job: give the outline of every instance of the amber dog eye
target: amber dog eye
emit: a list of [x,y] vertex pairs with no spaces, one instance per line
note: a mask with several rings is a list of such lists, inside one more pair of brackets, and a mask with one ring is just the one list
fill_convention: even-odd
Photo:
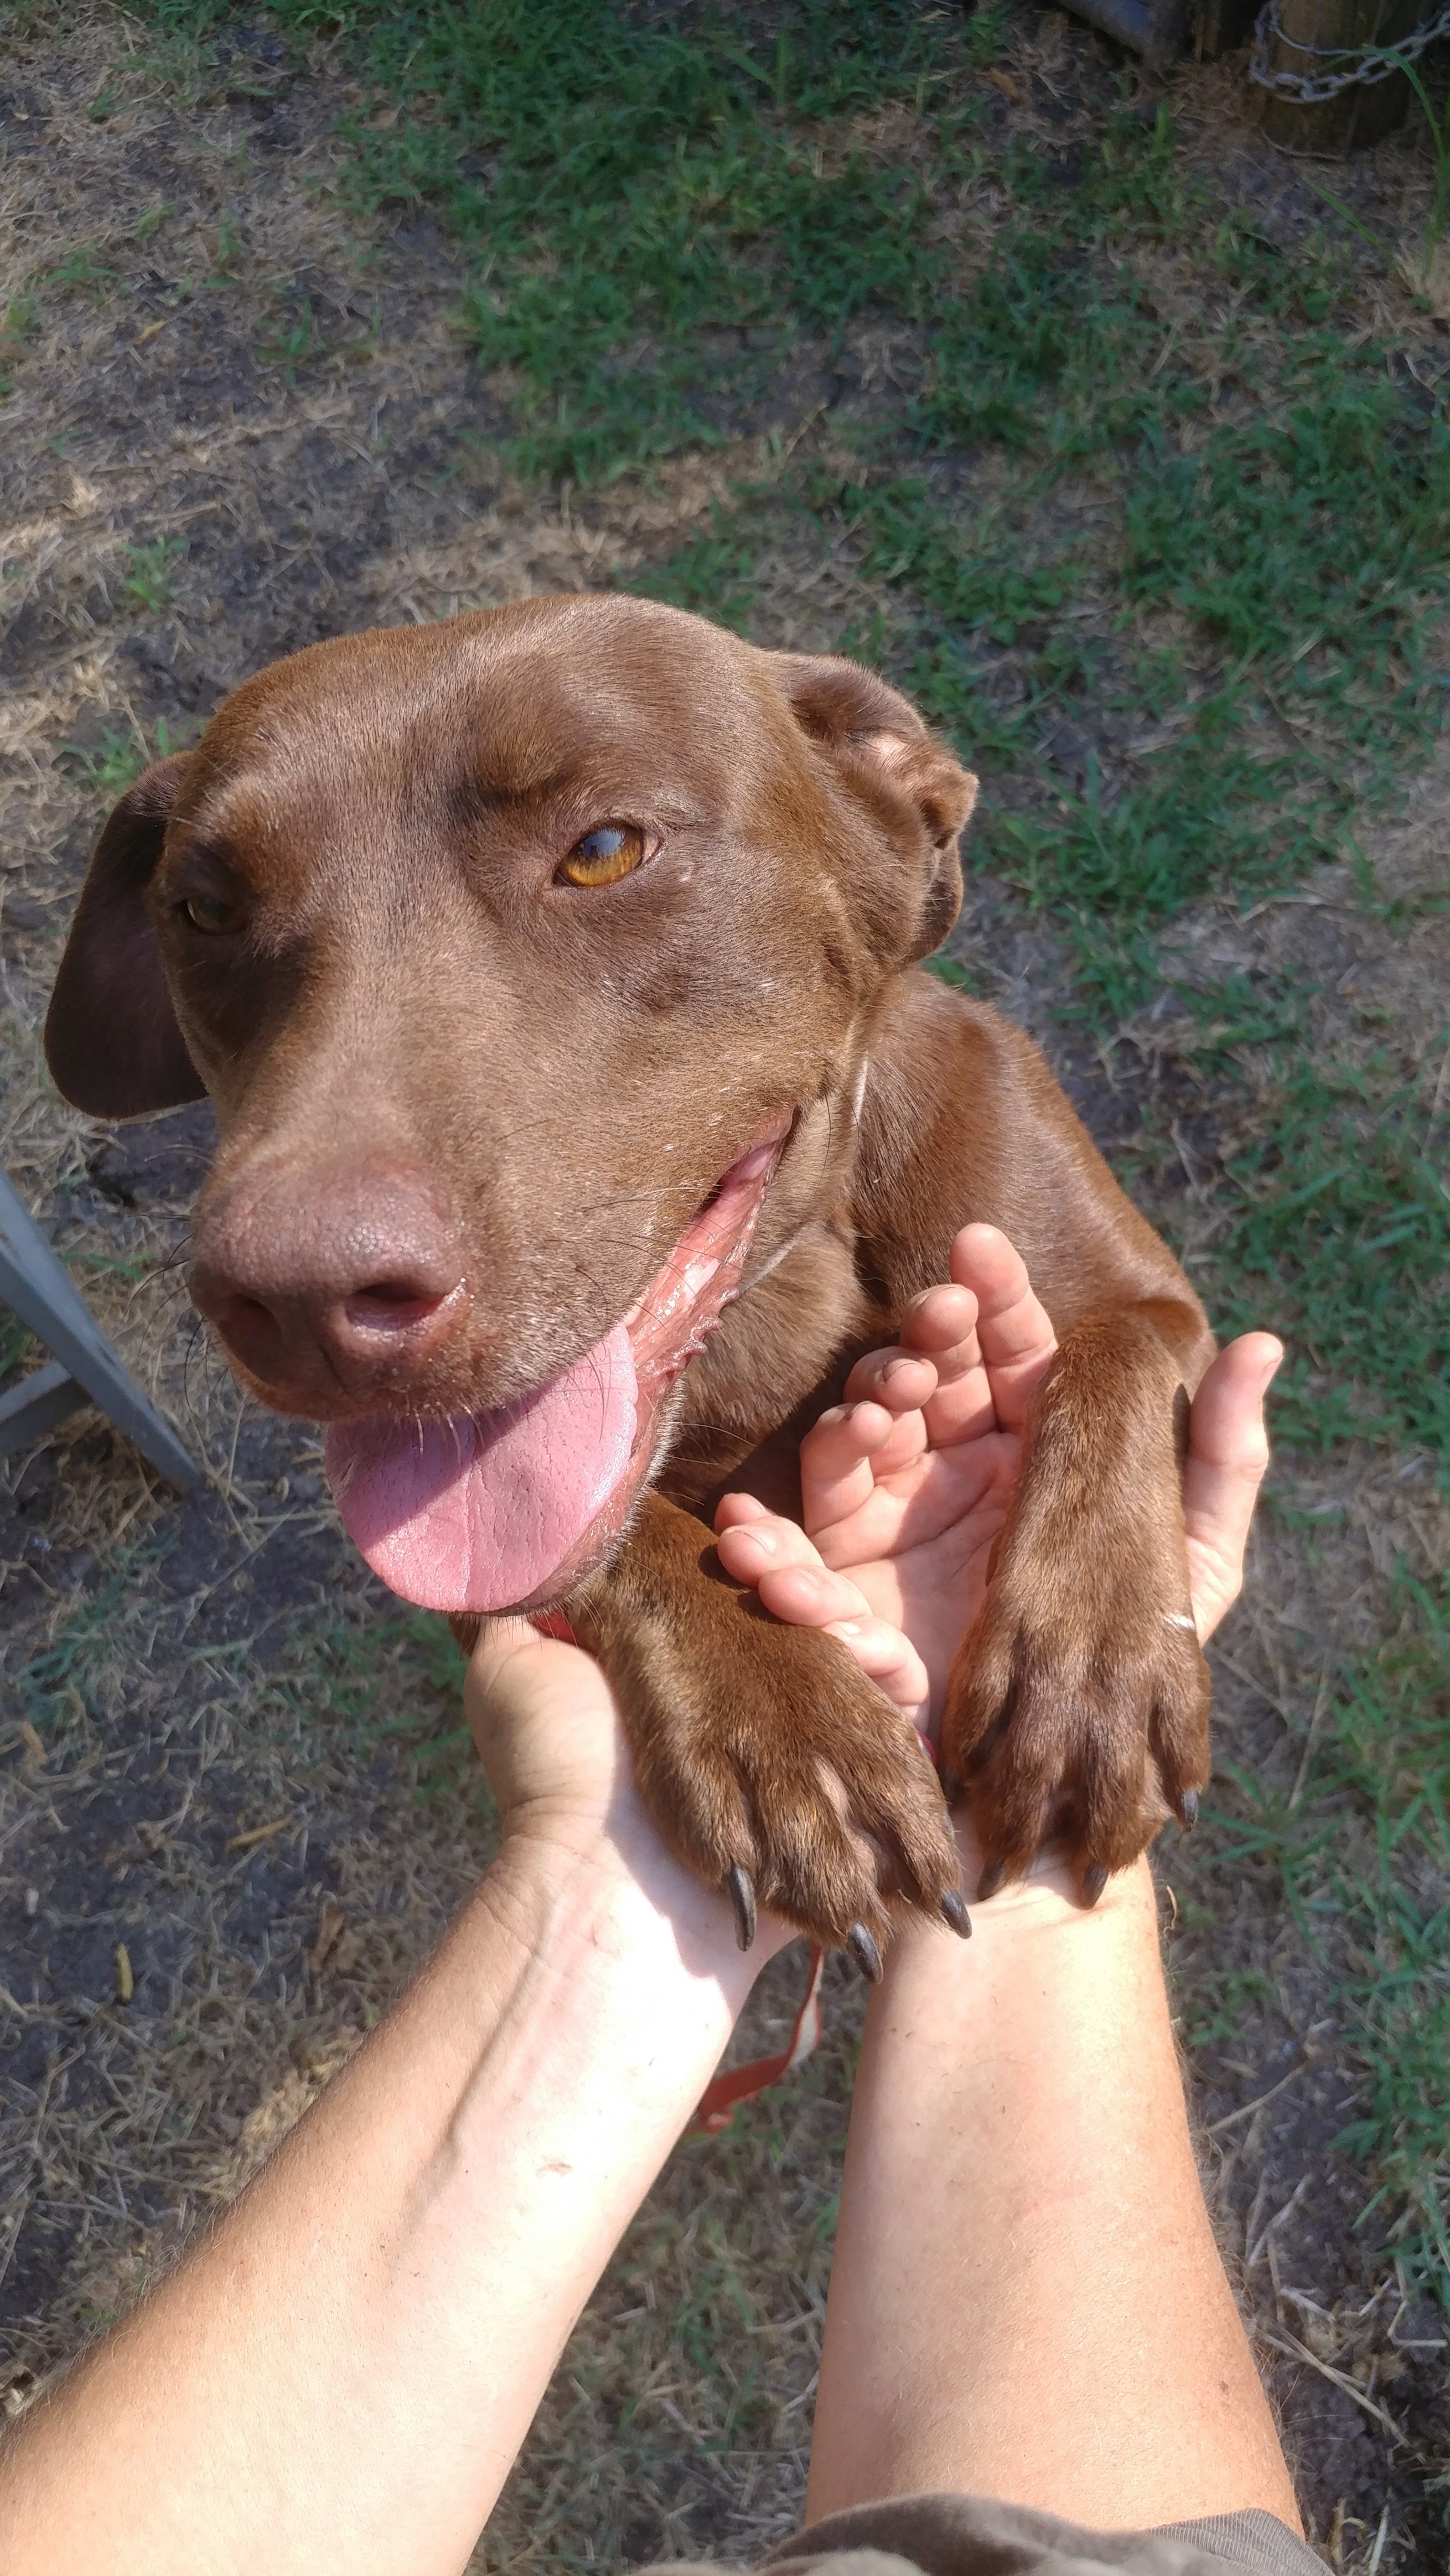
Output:
[[184,900],[178,908],[193,928],[211,935],[236,933],[245,927],[245,917],[241,909],[213,896],[197,895]]
[[647,845],[644,832],[634,824],[608,823],[593,828],[575,844],[557,872],[559,880],[581,887],[592,888],[612,884],[638,869],[645,857]]

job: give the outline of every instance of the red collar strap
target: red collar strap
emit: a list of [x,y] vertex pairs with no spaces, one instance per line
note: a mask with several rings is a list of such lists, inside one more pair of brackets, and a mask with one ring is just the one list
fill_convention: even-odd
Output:
[[823,1949],[812,1945],[808,1983],[787,2047],[777,2054],[745,2063],[716,2076],[703,2094],[687,2135],[717,2135],[729,2125],[739,2104],[753,2100],[802,2065],[812,2054],[822,2035],[821,1989],[825,1960]]

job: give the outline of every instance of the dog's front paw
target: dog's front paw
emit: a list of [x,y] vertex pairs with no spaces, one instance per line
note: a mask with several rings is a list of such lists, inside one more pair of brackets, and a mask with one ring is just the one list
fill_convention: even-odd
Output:
[[913,1728],[864,1677],[841,1642],[818,1632],[780,1627],[750,1604],[731,1601],[733,1637],[716,1632],[710,1650],[688,1671],[676,1660],[663,1693],[634,1679],[625,1696],[626,1717],[642,1791],[675,1850],[702,1879],[728,1887],[745,1947],[749,1944],[757,1901],[827,1947],[849,1946],[868,1977],[878,1975],[894,1899],[965,1929],[958,1856],[933,1766]]
[[1117,1529],[1101,1514],[1079,1533],[1042,1544],[1020,1528],[1006,1544],[983,1607],[955,1662],[943,1718],[941,1768],[948,1795],[965,1790],[984,1859],[978,1893],[985,1899],[1047,1844],[1058,1846],[1075,1872],[1085,1902],[1094,1902],[1110,1873],[1131,1864],[1171,1814],[1191,1826],[1209,1769],[1209,1679],[1188,1606],[1187,1568],[1179,1532],[1170,1526],[1155,1544],[1140,1522]]
[[572,1593],[565,1606],[574,1632],[607,1672],[628,1734],[639,1788],[671,1846],[699,1878],[731,1894],[743,1947],[749,1947],[757,1904],[779,1914],[825,1947],[850,1947],[867,1976],[877,1976],[894,1902],[939,1916],[963,1933],[968,1929],[954,1836],[932,1764],[913,1728],[860,1670],[844,1644],[823,1632],[779,1625],[754,1597],[723,1579],[710,1532],[659,1494],[648,1495],[615,1563]]

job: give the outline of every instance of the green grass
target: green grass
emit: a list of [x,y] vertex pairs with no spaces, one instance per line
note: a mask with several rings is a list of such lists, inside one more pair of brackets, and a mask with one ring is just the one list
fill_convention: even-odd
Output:
[[1322,1066],[1304,1052],[1287,1055],[1271,1091],[1263,1137],[1229,1161],[1230,1220],[1214,1251],[1223,1329],[1245,1329],[1268,1314],[1289,1342],[1291,1354],[1275,1409],[1280,1427],[1301,1448],[1327,1449],[1350,1437],[1424,1448],[1443,1459],[1450,1455],[1450,1314],[1443,1289],[1450,1256],[1450,1201],[1429,1150],[1424,1086],[1403,1080],[1383,1056],[1362,1068]]
[[61,748],[73,770],[102,803],[113,803],[153,761],[165,760],[181,747],[174,739],[165,717],[158,719],[154,731],[154,747],[148,746],[144,733],[136,726],[127,729],[105,728],[97,745],[64,743]]
[[1361,2076],[1363,2111],[1337,2141],[1372,2169],[1376,2187],[1363,2215],[1389,2216],[1388,2243],[1413,2285],[1436,2294],[1450,2312],[1450,1842],[1450,1579],[1432,1587],[1401,1577],[1394,1630],[1375,1652],[1350,1658],[1339,1677],[1317,1745],[1306,1745],[1298,1795],[1266,1792],[1257,1778],[1234,1772],[1244,1807],[1240,1819],[1218,1818],[1217,1871],[1230,1875],[1245,1862],[1269,1860],[1281,1871],[1287,1898],[1305,1936],[1334,1969],[1339,2039]]
[[471,1806],[492,1814],[492,1803],[461,1712],[464,1657],[440,1619],[401,1607],[380,1614],[374,1605],[360,1605],[352,1616],[340,1615],[323,1628],[312,1624],[290,1639],[284,1671],[255,1721],[304,1738],[341,1731],[354,1755],[365,1761],[385,1756],[401,1765],[414,1796],[463,1795]]
[[[485,12],[278,0],[274,15],[300,37],[324,25],[351,38],[367,94],[350,125],[356,190],[371,204],[427,202],[455,232],[469,273],[461,319],[482,364],[505,371],[519,467],[587,485],[734,435],[802,345],[832,360],[864,317],[920,330],[919,383],[886,425],[841,417],[837,438],[861,458],[852,477],[784,468],[780,499],[829,532],[844,524],[885,605],[874,647],[988,771],[994,788],[978,847],[1036,909],[1050,907],[1076,944],[1088,1002],[1118,1012],[1152,977],[1144,938],[1205,892],[1282,885],[1340,846],[1347,817],[1428,748],[1446,682],[1428,641],[1450,598],[1450,430],[1414,384],[1333,330],[1346,271],[1320,237],[1290,257],[1186,175],[1167,107],[1152,124],[1110,107],[1072,185],[1050,186],[1039,153],[996,135],[982,67],[1004,43],[1000,14],[926,13],[899,0],[798,0],[767,45],[722,11],[686,35],[592,0],[498,0]],[[742,492],[739,507],[645,586],[749,627],[759,494]],[[1121,713],[1162,718],[1172,737],[1082,782],[1053,773],[1052,733]],[[979,273],[961,281],[937,229],[965,186],[990,179],[1002,211],[978,220]],[[869,116],[889,106],[913,117],[911,159],[869,150]],[[1021,663],[1010,713],[993,707],[992,654],[1006,647]],[[1170,284],[1186,259],[1200,309],[1187,327]],[[295,368],[310,354],[309,316],[273,354]],[[162,21],[197,29],[209,11],[160,0]],[[946,494],[940,470],[967,457],[980,469]],[[1101,610],[1085,635],[1075,616],[1089,588]]]
[[180,540],[163,536],[151,541],[135,543],[128,548],[121,584],[122,596],[132,606],[157,614],[170,605],[174,599],[173,570],[186,553],[185,543]]
[[[1082,1025],[1102,1037],[1168,984],[1202,1023],[1201,1066],[1230,1138],[1202,1278],[1219,1321],[1272,1323],[1291,1340],[1280,1437],[1309,1450],[1356,1440],[1426,1447],[1450,1474],[1447,1210],[1424,1091],[1388,1046],[1337,1062],[1319,1048],[1301,996],[1189,989],[1164,934],[1205,896],[1241,904],[1353,849],[1357,821],[1392,811],[1442,723],[1450,585],[1450,437],[1442,399],[1364,335],[1339,218],[1286,247],[1191,172],[1165,105],[1147,122],[1105,97],[1070,168],[1018,140],[984,71],[1012,40],[1002,11],[925,10],[901,0],[785,0],[767,37],[727,8],[696,14],[688,32],[598,0],[493,0],[485,12],[423,0],[277,0],[272,16],[298,40],[340,38],[363,92],[346,126],[358,206],[426,206],[453,234],[464,271],[459,324],[510,411],[509,460],[520,474],[585,486],[660,473],[683,451],[753,442],[730,500],[639,587],[752,632],[768,632],[761,566],[778,537],[852,565],[872,606],[837,640],[903,685],[984,776],[971,856],[1070,961]],[[1427,2279],[1445,2250],[1434,2181],[1445,2135],[1445,1924],[1429,1890],[1444,1861],[1445,1602],[1408,1589],[1396,1640],[1349,1671],[1296,1808],[1253,1809],[1252,1848],[1277,1860],[1306,1931],[1344,1964],[1343,2013],[1369,2106],[1349,2141],[1402,2211]],[[898,334],[905,388],[889,401],[840,399],[807,437],[791,370],[846,371],[863,324]],[[150,17],[198,61],[222,12],[210,0],[151,0]],[[276,361],[299,374],[319,356],[297,316]],[[907,143],[880,149],[873,122],[889,109]],[[1236,1989],[1207,2006],[1234,2015],[1254,2000]]]
[[31,1346],[32,1337],[27,1328],[6,1308],[0,1305],[0,1381],[4,1380],[11,1371],[17,1368]]
[[1268,1326],[1283,1335],[1289,1351],[1274,1394],[1275,1434],[1280,1445],[1322,1454],[1351,1439],[1425,1450],[1443,1464],[1450,1456],[1450,1197],[1445,1188],[1434,1093],[1450,1030],[1431,1043],[1424,1072],[1411,1076],[1387,1045],[1362,1044],[1357,1062],[1315,1045],[1311,992],[1238,977],[1183,994],[1201,1028],[1179,1050],[1244,1131],[1224,1157],[1212,1234],[1194,1273],[1223,1333]]

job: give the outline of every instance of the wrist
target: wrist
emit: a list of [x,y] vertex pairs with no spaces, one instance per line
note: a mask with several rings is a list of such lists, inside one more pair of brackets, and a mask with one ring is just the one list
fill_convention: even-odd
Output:
[[643,1812],[594,1816],[537,1803],[518,1809],[506,1822],[503,1846],[478,1893],[516,1953],[575,1975],[621,1974],[650,1988],[703,1986],[716,1989],[733,2025],[760,1970],[790,1933],[763,1920],[759,1938],[747,1956],[738,1947],[732,1910],[723,1892],[706,1887],[674,1856]]

